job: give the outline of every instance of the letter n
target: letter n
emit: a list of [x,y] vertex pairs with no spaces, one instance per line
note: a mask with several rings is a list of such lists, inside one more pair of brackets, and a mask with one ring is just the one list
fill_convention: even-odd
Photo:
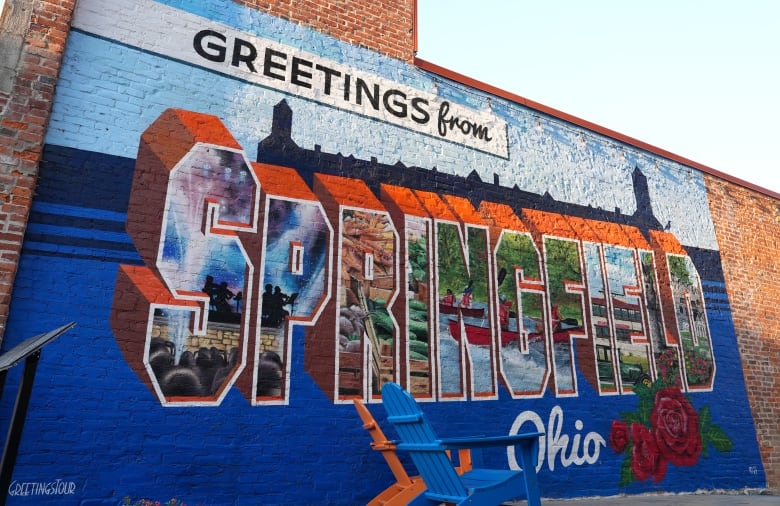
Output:
[[414,191],[434,221],[435,292],[438,300],[443,299],[449,288],[458,299],[454,313],[446,313],[450,309],[440,304],[435,347],[438,370],[438,395],[442,398],[466,399],[467,394],[476,399],[491,399],[497,397],[495,328],[492,323],[494,308],[490,302],[494,287],[489,256],[489,229],[480,215],[467,199],[446,195],[442,197],[430,192]]

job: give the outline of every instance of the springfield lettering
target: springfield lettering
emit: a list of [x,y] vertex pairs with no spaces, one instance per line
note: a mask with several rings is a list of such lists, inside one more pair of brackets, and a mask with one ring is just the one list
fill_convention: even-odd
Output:
[[[466,146],[508,159],[507,123],[491,113],[472,109],[440,99],[437,95],[418,89],[283,45],[151,1],[141,0],[128,7],[122,2],[109,3],[89,1],[79,2],[74,17],[73,25],[76,29],[240,79],[386,122],[440,139]],[[135,19],[132,29],[122,31],[115,28],[127,24],[128,19]],[[190,33],[189,37],[169,37],[170,33]]]
[[[499,381],[514,398],[539,398],[548,390],[558,397],[578,396],[581,377],[600,395],[634,395],[638,386],[660,379],[687,392],[713,390],[716,367],[701,281],[692,259],[670,232],[649,230],[647,239],[633,226],[510,206],[484,199],[477,208],[464,197],[383,183],[377,196],[362,180],[316,172],[310,189],[294,168],[250,162],[234,146],[217,144],[233,137],[216,116],[169,108],[142,134],[127,216],[127,229],[146,267],[123,265],[118,275],[111,325],[128,362],[164,403],[219,405],[234,380],[253,404],[288,402],[288,393],[278,379],[292,374],[292,354],[303,352],[306,371],[336,402],[348,402],[386,380],[380,369],[424,372],[414,379],[420,395],[481,400],[497,397]],[[159,353],[169,366],[186,351],[193,354],[210,328],[232,323],[230,346],[241,356],[240,346],[260,351],[263,343],[247,325],[246,312],[261,316],[260,327],[287,340],[276,345],[287,354],[243,369],[237,366],[205,395],[199,373],[193,370],[188,389],[148,366],[148,357]],[[546,432],[549,468],[594,463],[604,442],[596,433],[583,433],[582,421],[574,421],[575,435],[564,434],[563,411],[553,410]],[[476,347],[473,360],[450,359],[428,347],[449,339]],[[295,352],[287,347],[292,325],[318,326],[306,336],[309,347]],[[602,283],[587,283],[585,266],[600,265]],[[170,347],[152,339],[152,327],[168,328]],[[254,265],[274,265],[262,282],[252,282]],[[592,236],[586,229],[603,231],[599,249],[589,247]],[[367,295],[374,296],[385,313],[372,312]],[[331,278],[338,268],[338,293],[350,295],[334,297]],[[232,284],[216,290],[215,277],[234,280]],[[295,315],[283,309],[295,292]],[[465,286],[457,302],[450,286]],[[397,246],[404,238],[409,245],[402,256]],[[221,258],[218,268],[201,259]],[[433,381],[429,371],[448,370]],[[194,139],[189,124],[202,125]],[[164,150],[184,157],[157,157]],[[226,302],[240,292],[240,305]],[[438,251],[448,251],[447,262],[441,262]],[[363,345],[361,339],[375,339],[377,345]],[[453,128],[465,129],[462,122],[451,121]],[[151,297],[145,286],[159,287]],[[623,288],[604,293],[609,284]],[[367,320],[375,327],[368,338]],[[202,270],[191,269],[197,258]]]

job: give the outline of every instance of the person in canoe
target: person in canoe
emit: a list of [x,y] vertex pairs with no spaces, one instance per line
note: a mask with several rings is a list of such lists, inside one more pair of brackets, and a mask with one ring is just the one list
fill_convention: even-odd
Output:
[[467,308],[471,308],[471,299],[473,291],[473,280],[470,280],[467,285],[464,289],[461,294],[460,307]]
[[503,330],[507,330],[509,325],[510,313],[512,305],[512,301],[508,299],[506,295],[501,294],[499,297],[499,308],[498,308],[500,324]]
[[451,289],[447,288],[445,296],[441,299],[441,303],[442,305],[451,306],[455,306],[456,302],[456,298],[454,294]]
[[564,318],[560,315],[558,306],[553,304],[552,309],[552,317],[553,331],[556,332],[576,329],[581,328],[577,319],[575,318]]

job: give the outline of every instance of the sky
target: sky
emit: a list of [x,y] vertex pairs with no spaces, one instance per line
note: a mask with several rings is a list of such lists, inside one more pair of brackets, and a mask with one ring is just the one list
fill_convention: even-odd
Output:
[[780,190],[780,158],[775,156],[780,132],[780,2],[773,0],[657,0],[652,1],[592,0],[418,0],[418,58],[628,136],[779,194]]

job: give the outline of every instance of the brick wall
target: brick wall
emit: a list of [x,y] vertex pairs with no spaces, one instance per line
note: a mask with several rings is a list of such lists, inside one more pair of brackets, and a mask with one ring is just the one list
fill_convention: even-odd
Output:
[[[777,265],[780,222],[777,200],[708,175],[707,182],[734,323],[768,485],[772,490],[780,490],[780,454],[772,450],[780,444],[780,387],[777,382],[780,344],[773,325],[778,319],[776,275],[780,269]],[[29,22],[19,38],[18,56],[11,67],[0,67],[0,72],[13,75],[7,87],[0,86],[0,338],[5,327],[11,291],[38,172],[38,166],[62,54],[75,1],[19,1],[10,2],[10,13],[29,15]],[[290,1],[234,0],[256,9],[312,28],[354,45],[365,47],[396,59],[411,62],[414,54],[414,0],[381,3],[339,0],[325,3],[314,0]],[[4,39],[0,39],[0,51],[5,53]]]
[[711,176],[707,176],[707,185],[710,196],[710,206],[716,230],[746,382],[769,487],[774,490],[780,489],[780,421],[780,339],[776,330],[780,315],[780,288],[777,281],[780,274],[780,201]]
[[3,85],[0,89],[0,340],[4,332],[9,309],[10,298],[34,190],[44,137],[53,99],[57,76],[75,2],[74,0],[9,1],[3,19],[3,35],[0,41],[0,49],[4,53],[3,66],[0,70],[3,75]]
[[238,3],[243,4],[283,19],[302,24],[352,44],[368,48],[393,58],[411,62],[414,55],[414,40],[413,33],[415,0],[402,0],[395,2],[376,2],[369,0],[331,0],[324,2],[316,0],[234,0]]

